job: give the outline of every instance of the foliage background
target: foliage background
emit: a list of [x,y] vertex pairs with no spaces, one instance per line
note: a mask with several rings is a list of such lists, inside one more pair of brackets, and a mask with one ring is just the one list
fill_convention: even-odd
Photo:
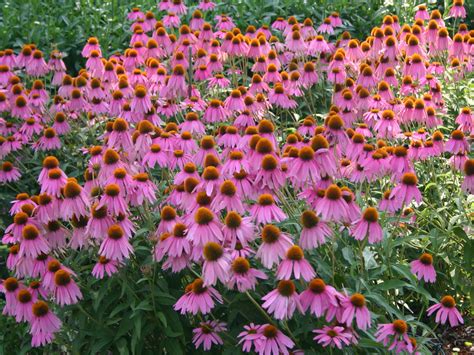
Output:
[[[0,16],[0,48],[10,48],[19,49],[25,43],[35,43],[42,50],[48,52],[55,47],[68,55],[65,61],[68,68],[75,71],[83,67],[85,62],[80,53],[88,37],[97,36],[105,55],[111,55],[114,51],[124,49],[129,39],[129,22],[125,20],[127,13],[135,6],[157,13],[157,0],[23,0],[2,0]],[[347,29],[354,37],[361,38],[367,36],[370,29],[379,24],[384,16],[390,13],[399,15],[401,23],[412,19],[415,6],[423,2],[412,0],[263,0],[228,0],[215,2],[219,4],[215,13],[223,12],[231,16],[238,27],[243,28],[250,24],[270,23],[280,16],[286,17],[293,15],[302,20],[309,16],[315,23],[319,23],[333,11],[338,11],[343,19]],[[437,8],[444,12],[451,0],[430,0],[430,7]],[[474,19],[474,7],[465,0],[468,13],[468,23],[472,29]],[[186,5],[191,9],[197,5],[197,1],[186,1]]]

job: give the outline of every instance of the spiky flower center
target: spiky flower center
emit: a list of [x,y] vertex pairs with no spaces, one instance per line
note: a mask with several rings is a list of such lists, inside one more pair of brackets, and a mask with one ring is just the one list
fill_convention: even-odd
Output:
[[114,197],[118,196],[120,192],[120,188],[119,185],[115,184],[110,184],[105,187],[105,194],[110,197]]
[[200,207],[197,211],[195,215],[195,222],[200,225],[206,225],[213,221],[214,217],[212,213],[208,208],[204,207]]
[[269,154],[266,154],[262,160],[261,166],[263,170],[268,171],[272,171],[276,169],[278,165],[278,161],[277,160],[273,155]]
[[[259,137],[258,141],[256,142],[255,149],[259,154],[263,154],[264,155],[269,154],[273,152],[273,146],[271,142],[271,141],[266,138]],[[252,143],[251,141],[250,144]]]
[[23,239],[28,240],[35,240],[39,235],[40,234],[38,228],[30,223],[23,228],[22,233]]
[[395,320],[392,324],[395,331],[399,334],[404,334],[407,332],[408,328],[408,326],[406,322],[402,320]]
[[242,218],[238,213],[234,211],[230,211],[227,215],[225,219],[225,223],[228,228],[234,229],[239,228],[242,222]]
[[263,242],[270,244],[277,242],[281,234],[281,232],[279,228],[273,225],[265,225],[263,228],[262,232],[262,236]]
[[33,314],[37,317],[42,317],[47,315],[49,311],[49,308],[46,302],[40,300],[33,304],[32,308]]
[[69,273],[65,270],[61,270],[63,269],[56,271],[56,273],[54,275],[54,280],[56,285],[59,286],[67,286],[71,281],[71,277]]
[[216,180],[218,179],[220,174],[216,167],[212,166],[209,166],[205,168],[202,175],[203,179],[208,180]]
[[203,253],[206,260],[211,261],[216,261],[223,256],[223,248],[217,243],[213,242],[209,242],[207,243],[206,243],[203,249]]
[[186,233],[186,229],[187,229],[186,225],[185,225],[181,223],[176,223],[173,229],[173,235],[176,237],[180,238],[185,237]]
[[13,277],[9,277],[3,281],[3,285],[6,291],[7,290],[9,292],[13,292],[18,289],[19,285],[19,284],[17,279]]
[[333,184],[326,189],[325,193],[325,197],[331,200],[335,201],[340,199],[342,195],[342,191],[341,190],[337,185]]
[[290,280],[280,280],[278,284],[277,289],[280,295],[287,297],[288,297],[292,296],[295,292],[296,289],[294,283]]
[[298,155],[301,160],[305,161],[309,161],[313,159],[314,157],[314,151],[311,147],[307,146],[304,146],[306,147],[302,147],[299,151],[299,153]]
[[278,334],[278,330],[275,326],[271,325],[267,325],[263,330],[263,334],[266,338],[271,339],[276,338]]
[[68,181],[65,186],[64,189],[64,196],[67,198],[74,198],[80,195],[81,191],[81,187],[77,182],[73,181]]
[[352,304],[354,306],[358,308],[364,307],[366,303],[365,298],[362,294],[358,293],[356,293],[351,296],[350,301]]
[[242,257],[238,257],[233,261],[232,266],[233,273],[234,272],[241,275],[247,273],[250,268],[250,264],[248,260],[246,258]]
[[322,279],[318,278],[316,279],[314,279],[310,282],[309,287],[312,292],[316,294],[320,294],[324,292],[326,289],[326,285],[324,281]]
[[264,194],[260,195],[258,200],[258,204],[262,206],[269,206],[274,204],[274,200],[272,195],[268,194]]
[[20,303],[24,304],[29,303],[32,299],[32,297],[31,293],[27,290],[25,289],[23,289],[18,292],[17,299]]
[[451,296],[444,296],[441,300],[441,304],[445,307],[450,308],[454,308],[455,306],[455,301],[453,297]]
[[110,226],[108,230],[108,236],[110,239],[117,240],[121,239],[124,235],[124,232],[121,226],[120,226],[116,224],[111,226]]
[[171,221],[175,219],[177,215],[175,210],[173,207],[169,206],[164,206],[162,210],[161,211],[161,218],[166,221]]
[[206,292],[207,288],[204,286],[204,282],[201,278],[197,278],[192,284],[192,292],[196,294],[201,294],[205,292]]
[[17,213],[16,213],[13,220],[16,225],[23,225],[27,223],[28,221],[28,214],[22,211],[21,211]]
[[295,245],[292,245],[287,251],[286,257],[290,260],[295,261],[299,261],[303,259],[304,258],[304,254],[302,250],[299,246]]
[[413,173],[405,173],[402,178],[402,182],[404,185],[411,186],[416,186],[418,180],[415,174]]
[[226,196],[231,197],[232,197],[236,194],[237,190],[235,185],[232,181],[228,180],[227,180],[223,182],[220,188],[221,195],[222,194]]
[[464,165],[464,171],[466,176],[473,176],[474,174],[474,159],[469,159],[468,161],[467,159]]
[[428,253],[424,253],[420,256],[419,260],[422,264],[427,266],[432,265],[433,261],[433,257],[429,254]]
[[319,219],[315,213],[315,212],[308,210],[306,211],[304,211],[301,217],[301,221],[302,225],[306,228],[311,228],[315,227],[319,223]]
[[377,210],[373,207],[368,207],[363,213],[363,219],[368,222],[375,223],[373,222],[377,222],[378,218],[378,214]]

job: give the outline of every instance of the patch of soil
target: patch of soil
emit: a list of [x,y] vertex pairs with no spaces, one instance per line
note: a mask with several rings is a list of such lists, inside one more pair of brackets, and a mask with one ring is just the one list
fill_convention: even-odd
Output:
[[443,333],[439,335],[440,340],[443,342],[442,347],[446,354],[451,354],[456,353],[460,355],[470,354],[474,354],[474,332],[473,319],[464,317],[465,324],[454,328],[450,328],[446,329]]

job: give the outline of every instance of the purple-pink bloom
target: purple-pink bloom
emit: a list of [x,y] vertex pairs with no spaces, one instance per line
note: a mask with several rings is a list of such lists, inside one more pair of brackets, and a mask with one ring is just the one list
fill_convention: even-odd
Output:
[[362,217],[357,221],[354,224],[351,229],[350,233],[355,239],[360,241],[365,239],[367,237],[370,244],[381,242],[383,238],[383,232],[382,228],[378,222],[378,213],[376,209],[372,207],[368,207],[363,213]]
[[454,298],[450,296],[444,296],[440,302],[428,308],[427,312],[428,316],[436,312],[436,316],[435,321],[436,323],[445,324],[447,320],[449,320],[450,326],[454,327],[465,322],[464,321],[460,313],[455,306],[456,304]]
[[328,285],[321,279],[313,279],[309,284],[307,289],[300,294],[300,301],[305,312],[309,309],[311,313],[317,317],[321,317],[330,307],[339,307],[338,301],[336,297],[338,293],[332,286]]
[[280,280],[276,289],[270,292],[261,299],[265,301],[262,306],[270,314],[276,319],[286,320],[291,318],[297,308],[303,314],[303,309],[299,299],[299,296],[292,280]]
[[313,333],[317,334],[313,339],[324,347],[330,346],[331,347],[336,347],[340,349],[351,344],[353,335],[341,326],[325,326],[321,329],[314,329]]
[[377,341],[382,343],[385,346],[390,345],[388,348],[389,351],[394,350],[398,353],[400,349],[406,350],[411,354],[413,350],[413,346],[411,340],[407,334],[408,326],[406,322],[398,319],[393,322],[385,324],[379,324],[377,332],[375,334]]
[[280,280],[291,279],[292,274],[296,280],[301,278],[307,282],[315,276],[315,272],[313,268],[309,262],[304,258],[304,254],[302,249],[296,245],[292,245],[286,252],[286,258],[281,261],[277,271],[276,277]]
[[197,350],[201,345],[205,351],[209,351],[213,344],[218,344],[222,346],[223,342],[221,338],[217,333],[222,332],[227,330],[225,323],[212,320],[214,321],[201,322],[199,327],[193,330],[193,343]]
[[290,355],[288,350],[293,348],[295,344],[291,339],[282,333],[279,329],[274,326],[269,324],[264,324],[259,329],[259,333],[262,335],[257,339],[255,341],[255,351],[260,355]]
[[341,322],[346,324],[349,328],[350,327],[355,316],[357,327],[364,331],[371,326],[371,316],[369,311],[367,307],[365,298],[362,294],[358,293],[354,293],[350,298],[347,294],[342,302],[342,306],[344,310],[342,315]]
[[210,286],[204,286],[204,282],[200,277],[186,287],[185,294],[177,300],[173,308],[182,314],[191,313],[195,315],[199,312],[203,314],[207,314],[213,309],[215,305],[214,301],[221,303],[223,302],[222,297],[217,290]]
[[424,279],[425,282],[429,282],[434,283],[436,280],[436,272],[433,265],[433,257],[427,253],[423,253],[418,260],[415,260],[410,263],[411,268],[411,272],[417,276],[418,280]]

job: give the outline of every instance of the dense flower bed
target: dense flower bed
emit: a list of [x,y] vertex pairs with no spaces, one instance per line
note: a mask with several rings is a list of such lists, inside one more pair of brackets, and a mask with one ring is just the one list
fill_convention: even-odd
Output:
[[[269,26],[236,28],[230,16],[213,14],[214,3],[205,0],[190,14],[185,4],[179,0],[159,2],[160,16],[134,8],[128,15],[132,32],[129,49],[105,59],[98,39],[91,37],[81,52],[87,63],[76,78],[68,74],[59,51],[52,52],[48,61],[34,44],[25,45],[19,54],[7,49],[0,54],[0,156],[2,163],[0,182],[18,193],[9,210],[12,219],[1,240],[9,249],[6,265],[12,276],[3,280],[0,290],[5,296],[4,315],[27,325],[34,348],[54,342],[58,332],[75,332],[68,314],[78,307],[91,323],[95,318],[83,309],[104,280],[117,277],[123,288],[139,286],[119,277],[140,270],[152,295],[140,294],[155,322],[187,322],[195,329],[182,335],[198,349],[209,350],[220,346],[265,354],[322,351],[322,347],[389,350],[410,353],[426,350],[437,335],[433,323],[454,327],[464,322],[462,312],[468,308],[469,258],[464,249],[472,245],[470,224],[474,189],[474,160],[469,156],[474,116],[460,88],[472,75],[474,60],[474,33],[457,21],[466,17],[462,1],[454,1],[446,21],[454,22],[452,35],[441,13],[419,5],[413,24],[399,24],[397,16],[386,16],[363,42],[342,31],[343,21],[336,12],[316,26],[311,19],[279,18]],[[181,291],[163,289],[159,296],[154,293],[156,279],[173,276]],[[156,299],[171,297],[171,305],[182,317],[168,320]]]

